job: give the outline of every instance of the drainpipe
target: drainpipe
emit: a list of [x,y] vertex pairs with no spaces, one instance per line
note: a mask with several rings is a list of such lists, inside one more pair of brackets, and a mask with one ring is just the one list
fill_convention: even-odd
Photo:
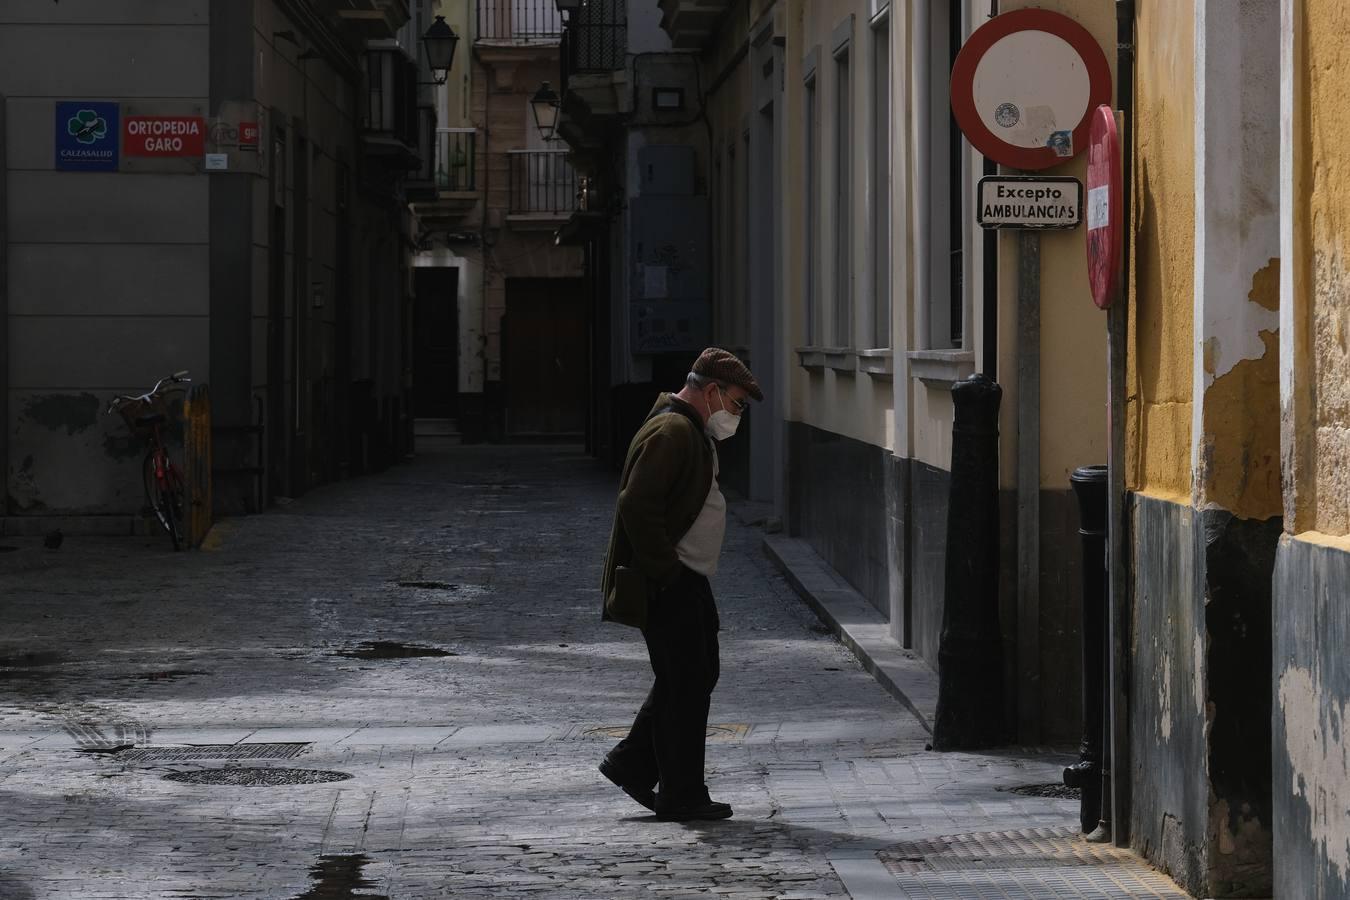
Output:
[[1128,847],[1130,838],[1130,749],[1128,727],[1130,618],[1128,588],[1128,524],[1125,487],[1126,339],[1133,223],[1132,186],[1133,145],[1132,136],[1135,41],[1135,0],[1117,0],[1117,103],[1121,112],[1120,133],[1123,175],[1124,221],[1122,241],[1122,285],[1119,298],[1108,310],[1108,338],[1110,449],[1108,513],[1108,567],[1110,663],[1109,705],[1112,836],[1116,846]]
[[[9,316],[8,279],[0,279],[0,518],[9,514],[9,486],[8,482],[10,443],[8,408],[9,336]],[[8,223],[7,219],[8,199],[7,195],[8,175],[6,120],[7,97],[0,95],[0,264],[8,271]]]

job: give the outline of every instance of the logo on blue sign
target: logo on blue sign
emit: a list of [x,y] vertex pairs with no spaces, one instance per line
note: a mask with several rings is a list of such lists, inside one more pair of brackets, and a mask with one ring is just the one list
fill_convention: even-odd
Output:
[[55,169],[66,171],[117,171],[119,164],[119,107],[117,103],[95,102],[58,102],[55,108]]

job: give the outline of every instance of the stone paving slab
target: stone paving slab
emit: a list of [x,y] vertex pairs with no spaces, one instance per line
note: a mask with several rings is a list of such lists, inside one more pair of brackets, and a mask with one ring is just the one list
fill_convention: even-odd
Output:
[[[707,743],[709,787],[737,809],[731,821],[696,824],[661,823],[612,786],[594,768],[613,738],[593,731],[627,724],[649,687],[650,672],[640,634],[598,621],[598,576],[618,478],[571,448],[464,447],[420,458],[380,475],[319,489],[276,512],[220,523],[208,551],[173,555],[155,539],[68,536],[60,552],[0,555],[0,659],[41,652],[46,664],[0,669],[0,899],[381,897],[398,898],[848,897],[848,888],[832,859],[872,857],[899,842],[1032,825],[1064,828],[1077,818],[1074,802],[1018,796],[999,788],[1055,780],[1065,757],[1037,750],[966,755],[925,753],[926,731],[819,622],[762,552],[760,531],[732,520],[716,591],[721,612],[723,665],[711,721],[726,727]],[[132,761],[108,751],[122,740],[141,747],[302,740],[307,747],[293,759]],[[344,781],[271,787],[185,784],[165,776],[241,766],[342,772]],[[454,656],[369,660],[339,655],[370,640],[437,647]]]

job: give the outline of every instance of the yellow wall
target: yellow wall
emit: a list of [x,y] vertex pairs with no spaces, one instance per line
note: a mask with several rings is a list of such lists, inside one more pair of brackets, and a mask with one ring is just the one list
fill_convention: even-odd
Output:
[[[791,348],[805,345],[803,231],[800,224],[804,211],[801,188],[804,184],[802,57],[818,46],[816,93],[818,107],[816,265],[818,320],[828,335],[833,299],[833,253],[830,225],[834,218],[834,189],[835,143],[832,130],[836,70],[830,41],[833,30],[851,12],[854,18],[850,56],[852,156],[851,239],[854,274],[853,305],[854,347],[864,347],[870,308],[865,301],[867,270],[865,249],[869,227],[866,193],[866,170],[871,142],[871,118],[867,110],[871,60],[870,7],[868,0],[807,0],[787,6],[789,34],[784,98],[789,120],[785,166],[784,214],[793,225],[787,249],[786,279],[791,287],[787,295]],[[818,428],[891,450],[894,438],[893,381],[862,373],[841,373],[828,369],[805,372],[793,358],[791,366],[793,401],[789,416]],[[907,65],[904,52],[897,53],[892,39],[893,65]],[[905,8],[904,0],[892,0],[894,16]],[[893,310],[904,301],[893,293]],[[942,465],[950,465],[949,453]],[[817,344],[832,343],[818,338]]]
[[[1311,195],[1304,201],[1311,226],[1312,306],[1311,376],[1313,383],[1315,433],[1312,475],[1316,484],[1310,493],[1315,510],[1309,523],[1316,530],[1329,535],[1350,535],[1350,275],[1345,252],[1350,243],[1350,151],[1345,144],[1350,132],[1350,110],[1345,102],[1350,93],[1350,7],[1342,0],[1305,0],[1305,33],[1309,138],[1303,149],[1310,154]],[[1305,207],[1296,197],[1296,214]]]
[[[1041,349],[1040,353],[1041,457],[1041,483],[1044,488],[1067,490],[1069,474],[1079,466],[1107,462],[1106,318],[1092,302],[1086,267],[1086,228],[1069,231],[1046,232],[1041,235]],[[1002,433],[1016,435],[1017,232],[1003,232],[1000,241],[1000,346],[999,380],[1005,389]],[[1000,13],[1030,6],[1066,14],[1089,31],[1103,49],[1115,81],[1116,14],[1114,0],[1002,0]],[[1045,170],[1045,175],[1074,177],[1086,182],[1087,158],[1085,151],[1070,163]],[[1017,482],[1013,441],[1004,441],[1003,482],[1007,487]]]
[[1141,0],[1137,9],[1135,103],[1134,240],[1128,366],[1127,467],[1129,489],[1189,500],[1191,489],[1191,442],[1195,233],[1194,172],[1194,8],[1192,0]]

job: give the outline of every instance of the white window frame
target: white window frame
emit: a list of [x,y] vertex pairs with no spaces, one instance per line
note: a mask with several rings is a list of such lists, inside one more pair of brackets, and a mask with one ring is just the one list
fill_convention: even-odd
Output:
[[817,72],[818,46],[807,55],[804,61],[804,145],[803,190],[804,210],[803,284],[805,344],[814,347],[820,340],[821,326],[819,284],[819,218],[820,212],[819,101],[817,93]]
[[846,349],[854,346],[853,233],[853,129],[854,117],[852,108],[853,94],[852,37],[853,17],[851,13],[836,28],[832,36],[832,55],[834,59],[834,150],[833,183],[834,202],[833,217],[833,291],[831,343],[834,348]]
[[890,8],[888,2],[871,21],[872,43],[872,83],[870,97],[870,182],[868,193],[870,239],[869,248],[872,347],[878,349],[890,348],[892,343],[891,306],[891,234],[892,122],[891,84],[893,60],[890,42]]

